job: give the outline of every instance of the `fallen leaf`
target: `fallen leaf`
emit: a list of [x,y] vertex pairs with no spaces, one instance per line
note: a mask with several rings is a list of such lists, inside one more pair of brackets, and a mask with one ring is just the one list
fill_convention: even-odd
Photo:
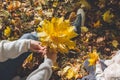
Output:
[[80,0],[80,2],[82,5],[83,6],[87,8],[87,9],[91,9],[91,5],[85,0]]
[[98,37],[96,41],[98,43],[99,43],[105,40],[105,37]]
[[62,69],[62,73],[60,74],[65,75],[67,73],[68,69],[72,68],[70,67],[72,66],[66,66],[66,67]]
[[52,67],[54,71],[55,70],[59,69],[59,67],[57,61],[56,63],[54,63]]
[[8,25],[4,31],[4,36],[9,37],[11,33],[11,29]]
[[88,28],[86,26],[82,26],[84,27],[81,27],[81,32],[88,32]]
[[112,43],[112,44],[116,49],[118,45],[119,44],[117,40],[113,40]]
[[74,70],[71,68],[69,69],[68,69],[66,77],[67,79],[71,79],[76,76],[74,75],[76,74]]
[[109,23],[112,22],[112,18],[115,16],[109,11],[111,10],[106,11],[103,15],[103,19],[104,21]]
[[57,7],[58,3],[58,1],[54,1],[53,3],[53,7]]
[[101,25],[101,23],[99,19],[98,21],[93,24],[93,25],[95,28],[99,28]]

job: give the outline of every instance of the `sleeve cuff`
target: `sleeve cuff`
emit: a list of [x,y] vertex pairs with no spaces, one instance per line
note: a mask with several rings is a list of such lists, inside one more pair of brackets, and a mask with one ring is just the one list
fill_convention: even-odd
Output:
[[27,50],[28,51],[30,51],[30,47],[31,41],[30,39],[27,40],[26,38]]
[[50,64],[48,65],[53,66],[53,63],[51,59],[47,58],[46,59],[45,57],[44,62]]
[[96,68],[101,68],[101,64],[99,63],[97,63],[96,66]]
[[28,51],[30,51],[31,40],[28,40]]

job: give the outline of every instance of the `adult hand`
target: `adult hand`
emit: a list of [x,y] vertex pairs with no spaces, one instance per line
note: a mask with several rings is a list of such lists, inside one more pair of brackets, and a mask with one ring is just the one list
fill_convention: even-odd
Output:
[[30,50],[34,52],[45,54],[46,52],[46,47],[43,47],[39,41],[31,40],[30,45]]

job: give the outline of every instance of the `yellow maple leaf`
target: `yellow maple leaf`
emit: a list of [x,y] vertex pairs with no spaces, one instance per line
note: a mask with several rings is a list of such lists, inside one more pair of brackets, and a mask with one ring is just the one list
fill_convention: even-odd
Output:
[[101,26],[100,20],[99,20],[92,25],[96,28],[97,28]]
[[71,66],[67,66],[63,68],[62,71],[62,75],[65,75],[67,72],[69,68],[70,70]]
[[52,18],[52,19],[51,21],[45,20],[44,21],[44,22],[41,28],[41,32],[38,33],[38,36],[40,36],[40,40],[43,46],[49,46],[50,49],[53,50],[51,49],[58,51],[56,52],[67,53],[69,49],[74,49],[76,45],[74,41],[70,40],[78,35],[77,34],[76,32],[75,34],[74,28],[75,27],[71,26],[69,21],[65,20],[64,20],[63,16],[62,18]]
[[116,49],[118,45],[119,44],[117,40],[113,40],[112,43],[112,44]]
[[71,80],[72,79],[78,79],[76,78],[80,77],[79,71],[80,69],[81,64],[77,63],[76,65],[76,63],[70,64],[72,63],[67,63],[70,65],[68,65],[62,69],[60,73],[61,75],[62,76],[63,76],[67,79]]
[[112,19],[114,16],[110,11],[109,9],[108,11],[106,11],[103,15],[103,20],[106,22],[110,23],[112,20]]
[[27,68],[32,69],[34,65],[33,62],[34,62],[33,53],[31,53],[25,60],[22,65],[23,68]]
[[58,70],[59,68],[58,64],[59,63],[55,62],[52,67],[54,71],[55,70]]
[[88,42],[89,40],[89,38],[86,38],[84,42]]
[[54,1],[53,3],[53,7],[57,7],[58,3],[58,1]]
[[86,7],[87,9],[91,9],[91,5],[85,0],[80,0],[80,3]]
[[9,37],[11,32],[11,29],[8,25],[4,31],[4,35],[7,37]]
[[41,32],[41,27],[39,25],[36,29],[36,32]]
[[33,59],[33,53],[32,53],[25,59],[25,63],[30,63]]
[[88,32],[88,28],[84,26],[82,27],[81,28],[81,32]]
[[72,69],[74,68],[69,68],[71,69],[68,69],[66,76],[67,79],[71,79],[76,76],[76,72]]
[[91,53],[90,52],[88,56],[89,56],[88,62],[89,60],[89,66],[95,65],[97,60],[98,60],[99,56],[96,50],[92,50],[94,51]]

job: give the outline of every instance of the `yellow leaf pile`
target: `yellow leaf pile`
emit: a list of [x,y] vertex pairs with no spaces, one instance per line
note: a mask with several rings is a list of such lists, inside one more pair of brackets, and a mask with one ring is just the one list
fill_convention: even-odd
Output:
[[8,37],[9,35],[10,37],[11,30],[9,26],[8,25],[4,31],[4,36]]
[[99,56],[96,50],[92,50],[94,51],[91,53],[89,53],[89,57],[88,62],[89,60],[89,66],[91,66],[95,65],[97,60],[98,60]]
[[112,20],[112,19],[114,16],[110,11],[109,9],[108,11],[106,11],[103,15],[103,20],[106,22],[110,23]]
[[65,69],[64,67],[62,73],[65,77],[66,78],[70,80],[72,79],[76,79],[79,75],[78,71],[80,70],[76,70],[77,67],[70,66],[66,66]]
[[50,21],[46,20],[45,19],[41,28],[41,32],[38,33],[38,35],[40,38],[40,40],[43,46],[47,46],[52,50],[56,50],[57,52],[66,53],[67,53],[69,49],[74,49],[76,45],[74,41],[70,40],[78,35],[77,34],[77,33],[74,32],[74,27],[69,24],[71,23],[67,20],[64,20],[63,16],[62,18],[52,18],[52,20]]
[[9,5],[8,4],[7,8],[9,11],[13,11],[19,8],[20,8],[21,4],[21,2],[19,1],[11,1]]

